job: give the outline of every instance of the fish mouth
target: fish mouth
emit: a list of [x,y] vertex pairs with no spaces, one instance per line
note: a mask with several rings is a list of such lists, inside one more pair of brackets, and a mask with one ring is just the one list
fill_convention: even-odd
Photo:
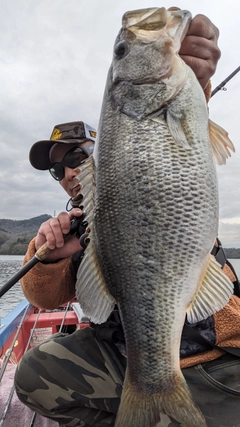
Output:
[[[177,43],[175,53],[180,49],[180,45],[188,30],[192,17],[191,13],[187,10],[167,10],[163,7],[161,8],[151,8],[129,12],[125,13],[122,20],[122,27],[129,36],[131,38],[135,38],[146,43],[153,42],[160,38],[168,36],[173,40],[179,40],[179,43]],[[121,54],[122,49],[117,49]]]

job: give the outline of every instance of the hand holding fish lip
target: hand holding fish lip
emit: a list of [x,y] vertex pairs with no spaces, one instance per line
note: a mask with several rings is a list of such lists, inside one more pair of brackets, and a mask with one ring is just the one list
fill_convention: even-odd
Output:
[[218,46],[219,30],[206,16],[200,14],[195,16],[191,22],[188,32],[181,45],[181,48],[179,54],[186,63],[194,72],[203,89],[205,88],[209,80],[213,75],[215,73],[218,61],[221,55],[221,52]]
[[[186,35],[182,42],[179,54],[185,62],[194,72],[203,89],[205,88],[209,80],[213,75],[215,73],[218,61],[221,55],[221,52],[218,46],[219,30],[211,21],[211,20],[204,15],[198,14],[192,19]],[[176,11],[181,9],[178,7],[170,7],[167,11]]]

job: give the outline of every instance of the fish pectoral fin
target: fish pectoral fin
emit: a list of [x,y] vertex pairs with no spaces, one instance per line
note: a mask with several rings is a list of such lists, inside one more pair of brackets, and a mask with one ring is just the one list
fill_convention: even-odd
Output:
[[229,149],[234,152],[235,152],[235,148],[231,140],[229,139],[228,134],[223,128],[215,123],[209,119],[209,134],[212,147],[213,154],[216,161],[218,165],[226,164],[226,159],[231,156]]
[[106,321],[113,309],[115,304],[115,300],[108,290],[97,258],[92,240],[91,240],[87,247],[77,273],[76,290],[76,296],[84,313],[93,323],[100,324]]
[[180,118],[177,117],[168,109],[166,114],[167,122],[169,129],[170,132],[175,141],[182,146],[187,149],[191,149],[191,147],[187,139],[182,126]]
[[187,310],[187,320],[191,323],[195,323],[204,319],[208,317],[223,308],[228,302],[233,293],[233,284],[226,274],[222,270],[220,265],[212,255],[209,255],[209,261],[206,269],[204,273],[199,287],[197,292],[194,297],[190,305]]

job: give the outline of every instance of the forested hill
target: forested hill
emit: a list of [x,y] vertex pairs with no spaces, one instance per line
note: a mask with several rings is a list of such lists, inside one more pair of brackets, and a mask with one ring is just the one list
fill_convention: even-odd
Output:
[[24,220],[20,220],[0,219],[0,255],[24,255],[27,249],[27,247],[30,241],[36,234],[41,224],[52,216],[44,214],[37,217],[32,218]]

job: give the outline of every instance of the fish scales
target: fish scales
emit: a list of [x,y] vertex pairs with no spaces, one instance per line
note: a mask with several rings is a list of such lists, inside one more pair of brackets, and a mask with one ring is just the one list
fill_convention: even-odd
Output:
[[[126,342],[131,342],[131,353],[135,359],[141,358],[145,382],[151,383],[146,366],[146,358],[155,367],[154,372],[158,378],[163,358],[161,354],[162,348],[168,359],[177,336],[180,337],[185,313],[182,308],[185,296],[184,307],[192,299],[194,290],[191,296],[192,278],[200,275],[205,258],[214,242],[217,231],[216,225],[217,207],[217,192],[214,167],[210,179],[207,162],[202,162],[202,153],[198,150],[199,160],[196,159],[196,152],[186,157],[186,150],[176,144],[169,132],[161,126],[147,119],[141,124],[123,115],[121,124],[116,125],[116,133],[111,128],[111,141],[106,131],[109,126],[109,116],[102,124],[104,142],[99,153],[99,170],[104,171],[98,178],[97,187],[98,197],[95,215],[95,227],[100,229],[97,234],[99,247],[105,247],[101,253],[103,269],[110,275],[109,290],[120,304],[124,324],[129,325],[125,329]],[[142,383],[140,364],[133,363],[137,378]],[[101,191],[107,181],[107,198]],[[205,150],[204,157],[211,155],[210,150]],[[106,223],[109,232],[101,232]],[[155,129],[154,133],[149,136],[149,129]],[[161,332],[164,323],[165,337]],[[176,324],[168,321],[175,318]],[[210,241],[206,249],[206,238]],[[176,351],[175,357],[179,360],[179,355]],[[123,129],[125,133],[119,133],[119,129]],[[111,153],[107,150],[111,143]],[[179,306],[179,316],[175,314]],[[112,123],[117,121],[112,116]],[[155,327],[149,328],[149,323]],[[200,209],[201,204],[206,207]],[[197,191],[200,185],[201,192]],[[169,300],[172,304],[166,305]]]
[[[232,283],[225,277],[222,286],[227,288],[227,296],[208,309],[204,306],[204,299],[208,293],[208,283],[203,286],[206,271],[215,269],[221,277],[220,267],[209,261],[209,254],[216,238],[218,227],[218,191],[216,171],[209,139],[207,107],[203,92],[191,70],[181,60],[177,52],[191,17],[188,11],[168,12],[163,8],[125,13],[123,20],[123,27],[116,40],[113,61],[109,71],[102,108],[99,129],[99,139],[94,151],[94,172],[95,187],[94,194],[94,215],[89,244],[78,273],[76,292],[84,312],[96,322],[105,321],[115,300],[119,305],[126,342],[128,362],[122,397],[115,427],[153,427],[159,422],[160,411],[174,417],[186,427],[206,427],[205,420],[194,404],[180,370],[179,353],[181,334],[187,312],[193,320],[206,317],[227,303],[232,291]],[[95,268],[96,279],[81,287],[81,272],[89,268]],[[159,19],[158,34],[147,36],[153,19],[155,28]],[[104,300],[104,311],[99,309]],[[85,294],[86,285],[90,290]],[[161,69],[164,76],[159,75]]]

